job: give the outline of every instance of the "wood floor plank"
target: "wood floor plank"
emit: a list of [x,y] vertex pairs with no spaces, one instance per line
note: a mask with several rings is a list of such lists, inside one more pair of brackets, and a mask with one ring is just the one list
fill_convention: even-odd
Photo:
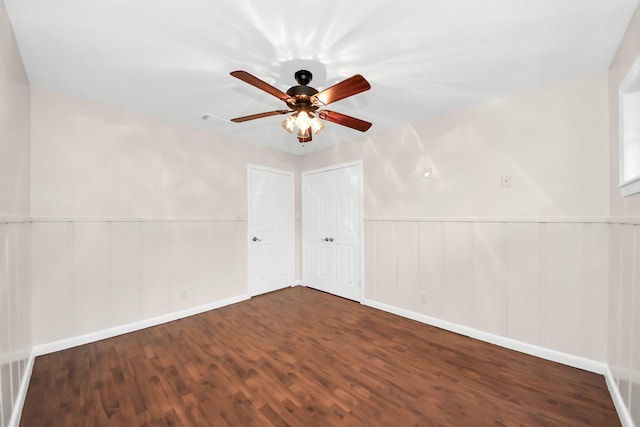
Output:
[[251,300],[159,326],[36,358],[21,421],[21,427],[68,426],[204,426],[323,426],[620,426],[603,377],[464,337],[307,288],[297,287],[262,295]]

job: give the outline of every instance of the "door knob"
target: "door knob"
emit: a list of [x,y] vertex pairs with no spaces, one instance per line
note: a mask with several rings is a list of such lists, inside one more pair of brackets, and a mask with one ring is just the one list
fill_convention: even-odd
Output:
[[333,242],[334,240],[334,239],[329,237],[325,237],[323,240],[327,242]]
[[263,240],[259,238],[258,238],[255,236],[253,236],[252,241],[256,242],[261,241]]

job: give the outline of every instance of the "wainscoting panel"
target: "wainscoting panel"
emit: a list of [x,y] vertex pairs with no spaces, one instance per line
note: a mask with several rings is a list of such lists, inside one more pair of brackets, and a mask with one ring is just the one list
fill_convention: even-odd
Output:
[[418,301],[415,291],[415,285],[412,281],[420,277],[420,271],[419,258],[413,255],[418,252],[419,248],[418,244],[419,240],[419,224],[408,222],[406,223],[396,223],[396,267],[397,271],[396,278],[396,282],[398,297],[398,301],[411,301],[412,306],[415,306]]
[[583,346],[585,353],[593,355],[596,360],[605,361],[607,352],[606,347],[607,333],[609,274],[609,224],[601,223],[585,224],[587,241],[585,257],[585,283],[589,283],[589,288],[585,288],[585,305],[584,310],[586,317],[585,323],[589,325],[589,329],[583,329]]
[[614,377],[619,381],[620,375],[619,369],[620,365],[620,338],[618,329],[620,322],[620,304],[621,288],[622,266],[622,248],[621,241],[622,225],[613,223],[610,227],[610,261],[608,306],[608,327],[607,334],[608,338],[607,347],[607,362]]
[[111,324],[110,271],[110,248],[111,244],[109,223],[82,222],[73,224],[69,230],[71,234],[71,287],[70,291],[73,304],[70,308],[70,323],[73,335],[80,335],[107,328]]
[[589,329],[583,329],[586,313],[584,309],[584,294],[581,290],[583,286],[587,286],[584,255],[586,242],[584,226],[580,224],[563,224],[551,223],[542,225],[545,244],[543,248],[543,270],[545,274],[542,290],[541,308],[543,314],[541,318],[542,335],[540,345],[568,353],[581,355],[582,337]]
[[245,294],[247,290],[246,220],[144,220],[87,221],[36,221],[32,224],[34,315],[34,339],[36,345],[45,344],[180,311]]
[[622,392],[623,398],[627,407],[631,408],[631,385],[632,381],[631,370],[632,363],[633,319],[634,312],[633,305],[633,291],[635,279],[635,268],[634,264],[636,244],[635,241],[636,235],[634,227],[623,223],[621,237],[621,281],[619,310],[618,341],[619,345],[618,352],[619,369],[618,376],[619,387]]
[[49,223],[32,223],[32,272],[34,343],[38,344],[74,336],[72,329],[72,321],[74,316],[73,275],[72,271],[73,257],[72,243],[73,237],[73,224],[69,222],[53,222]]
[[141,226],[139,222],[115,222],[109,224],[111,237],[110,248],[108,255],[110,270],[110,276],[109,280],[111,291],[112,304],[110,304],[110,315],[112,319],[118,319],[125,325],[139,320],[141,311],[141,292],[140,288],[142,269],[140,265],[141,237]]
[[29,222],[13,221],[4,222],[0,220],[0,425],[9,425],[10,418],[21,409],[18,397],[22,381],[25,376],[32,347],[31,338],[31,308],[29,278],[29,238],[30,226]]
[[598,361],[605,361],[606,343],[608,252],[608,223],[552,220],[419,220],[365,219],[365,296],[371,300],[487,332]]
[[373,264],[377,269],[366,276],[371,277],[375,277],[375,295],[392,305],[398,305],[399,301],[399,295],[397,287],[397,242],[396,223],[392,222],[382,222],[376,225],[375,231],[376,235],[375,260]]
[[505,224],[499,223],[474,223],[472,233],[473,274],[472,307],[472,324],[478,329],[495,334],[505,336],[507,329],[507,299],[506,264],[506,253]]
[[445,298],[444,315],[443,319],[454,323],[469,326],[473,324],[472,320],[474,280],[473,273],[473,267],[475,263],[473,256],[473,224],[469,222],[460,223],[446,222],[444,226],[443,245],[444,259],[443,257],[444,280],[438,285],[443,287]]
[[[420,276],[419,283],[420,298],[413,298],[414,303],[411,309],[418,312],[427,312],[436,318],[444,318],[445,296],[444,287],[440,285],[444,282],[444,253],[443,249],[444,229],[444,224],[435,222],[420,222],[418,225],[418,259]],[[376,223],[371,223],[373,227]]]

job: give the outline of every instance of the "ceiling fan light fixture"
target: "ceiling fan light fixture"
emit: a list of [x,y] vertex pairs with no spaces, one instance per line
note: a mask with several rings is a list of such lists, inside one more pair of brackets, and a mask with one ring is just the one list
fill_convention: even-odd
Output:
[[309,128],[305,130],[299,130],[296,136],[297,136],[299,142],[302,143],[310,142],[312,140],[312,136],[311,129]]
[[312,133],[317,134],[324,129],[325,125],[315,116],[306,111],[302,110],[295,113],[286,118],[281,124],[284,129],[289,133],[293,133],[294,129],[298,128],[298,137],[305,139],[310,138]]
[[311,128],[313,132],[313,134],[317,134],[323,130],[325,126],[326,125],[317,118],[315,116],[311,118]]
[[312,137],[311,131],[310,128],[306,128],[308,129],[299,129],[297,133],[297,136],[300,142],[306,142],[311,141]]
[[303,111],[299,111],[296,115],[296,127],[300,130],[304,131],[308,130],[311,126],[311,118],[310,114],[306,111],[302,110]]
[[297,113],[294,114],[289,116],[281,123],[282,126],[287,132],[292,133],[296,125],[296,117]]

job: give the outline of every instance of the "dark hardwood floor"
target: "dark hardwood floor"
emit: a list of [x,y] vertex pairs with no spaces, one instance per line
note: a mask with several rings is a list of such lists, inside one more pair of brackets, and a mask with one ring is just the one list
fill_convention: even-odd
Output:
[[178,321],[37,358],[20,424],[24,427],[61,426],[370,426],[613,426],[620,424],[602,376],[535,358],[415,322],[308,288],[295,287],[260,296],[248,301]]

